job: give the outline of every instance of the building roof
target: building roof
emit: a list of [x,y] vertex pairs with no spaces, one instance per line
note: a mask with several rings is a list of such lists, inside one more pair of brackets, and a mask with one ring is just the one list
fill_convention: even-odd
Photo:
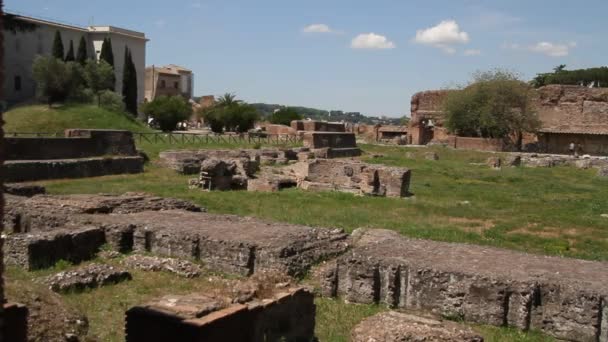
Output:
[[145,68],[148,69],[154,69],[154,71],[161,74],[170,75],[174,75],[179,76],[183,73],[191,73],[191,71],[185,68],[176,65],[170,64],[172,65],[162,66],[150,66]]
[[165,66],[165,68],[175,69],[176,70],[179,72],[179,71],[191,73],[193,71],[191,70],[174,64],[170,64],[170,65]]
[[538,133],[561,134],[575,134],[598,135],[608,135],[608,125],[591,125],[587,126],[561,126],[545,128],[540,129]]
[[15,19],[23,20],[34,24],[41,25],[45,25],[68,29],[73,30],[80,31],[84,33],[109,33],[122,35],[127,36],[133,38],[147,40],[144,33],[112,26],[90,26],[86,28],[70,24],[62,23],[45,19],[38,18],[12,13],[8,13],[15,15]]

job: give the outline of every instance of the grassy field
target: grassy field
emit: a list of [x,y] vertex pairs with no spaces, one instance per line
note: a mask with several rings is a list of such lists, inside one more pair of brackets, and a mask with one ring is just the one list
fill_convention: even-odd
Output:
[[[92,179],[47,181],[43,183],[51,193],[122,193],[128,191],[139,191],[191,200],[213,212],[254,216],[275,221],[331,227],[340,227],[350,231],[360,227],[388,228],[413,237],[497,246],[529,252],[608,261],[608,220],[600,215],[608,213],[608,181],[596,178],[594,170],[582,170],[566,167],[544,169],[508,168],[499,171],[491,169],[483,163],[490,154],[477,152],[457,151],[444,148],[411,148],[364,146],[366,161],[412,168],[411,199],[356,197],[348,194],[306,192],[292,189],[277,193],[219,192],[210,193],[187,189],[188,176],[182,176],[154,164],[160,150],[185,148],[227,148],[235,145],[158,145],[144,144],[140,145],[152,158],[144,174],[101,177]],[[129,307],[165,293],[183,293],[205,289],[206,280],[183,280],[162,273],[152,274],[134,272],[134,281],[98,290],[63,296],[68,304],[89,316],[91,324],[91,335],[105,341],[121,341],[124,311]],[[379,306],[345,304],[339,300],[319,298],[317,302],[317,335],[321,341],[348,341],[350,329],[362,319],[385,309]],[[509,329],[481,326],[474,326],[489,341],[545,342],[553,340],[538,333],[524,333]],[[29,273],[9,268],[7,280],[9,297],[19,291],[21,284],[48,273]],[[427,161],[423,155],[430,151],[438,152],[440,161]]]
[[4,129],[7,132],[46,132],[50,133],[61,132],[66,129],[73,128],[122,129],[137,132],[152,132],[152,130],[126,114],[109,111],[98,107],[94,105],[70,104],[66,104],[59,107],[50,108],[45,105],[36,105],[17,107],[4,113],[4,118],[5,122]]
[[[276,221],[310,225],[345,228],[348,232],[360,227],[386,228],[395,230],[412,237],[498,246],[529,252],[608,261],[608,220],[600,215],[608,213],[608,181],[597,178],[594,170],[583,170],[567,167],[545,168],[505,168],[500,171],[492,170],[483,163],[490,154],[477,152],[458,151],[445,148],[432,148],[441,156],[439,161],[424,160],[423,155],[428,149],[407,149],[395,147],[364,146],[370,162],[412,168],[411,198],[401,199],[358,197],[342,193],[319,193],[290,190],[277,193],[216,192],[210,193],[187,189],[187,180],[192,176],[182,176],[150,163],[145,174],[103,177],[95,179],[65,180],[45,182],[51,193],[83,193],[139,191],[189,199],[207,208],[212,212],[254,216]],[[180,145],[160,146],[141,145],[154,159],[160,149],[178,149]],[[413,152],[413,158],[405,158],[406,151]],[[371,154],[383,154],[381,158],[371,158]]]

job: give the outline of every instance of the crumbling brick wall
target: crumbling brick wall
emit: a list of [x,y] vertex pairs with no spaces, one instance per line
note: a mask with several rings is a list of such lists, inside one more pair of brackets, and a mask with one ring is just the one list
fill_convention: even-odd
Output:
[[535,100],[539,118],[542,122],[542,128],[552,128],[563,127],[578,128],[591,130],[604,129],[608,132],[608,88],[590,88],[577,86],[563,85],[550,85],[538,89],[538,96]]

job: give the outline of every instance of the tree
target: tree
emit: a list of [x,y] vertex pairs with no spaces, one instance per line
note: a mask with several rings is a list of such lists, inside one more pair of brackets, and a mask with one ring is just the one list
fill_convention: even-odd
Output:
[[272,114],[269,121],[274,124],[277,124],[289,126],[291,123],[291,121],[298,120],[302,120],[302,117],[295,109],[288,107],[282,108]]
[[[114,71],[114,56],[112,46],[111,38],[104,38],[104,41],[103,41],[99,59],[104,61],[111,66]],[[109,89],[113,91],[115,90],[115,86],[116,80],[114,73],[112,77],[113,82],[113,86]]]
[[445,101],[446,125],[450,132],[462,136],[509,139],[521,150],[523,137],[524,132],[534,132],[539,128],[540,124],[532,105],[532,94],[531,87],[509,71],[499,70],[477,73],[472,81],[467,87],[450,93]]
[[236,100],[236,95],[230,93],[226,93],[218,98],[218,100],[213,107],[206,108],[199,112],[199,115],[202,116],[213,132],[220,133],[224,131],[245,132],[254,127],[255,121],[259,120],[259,114],[254,106],[247,104],[240,100]]
[[557,66],[553,69],[554,71],[554,73],[558,73],[564,71],[566,67],[566,65],[565,64],[561,64]]
[[114,67],[114,56],[112,47],[111,38],[104,38],[104,40],[102,44],[100,55],[100,60],[103,60],[113,67]]
[[133,115],[137,115],[137,76],[135,66],[132,60],[130,49],[127,47],[125,47],[125,51],[123,73],[123,84],[122,91],[123,97],[127,111],[133,114]]
[[82,65],[83,66],[85,65],[88,58],[87,45],[85,38],[82,36],[79,43],[78,48],[76,59],[76,61]]
[[84,68],[84,77],[88,86],[96,95],[98,99],[98,107],[101,102],[101,95],[104,90],[113,90],[114,86],[114,71],[111,65],[102,60],[96,63],[93,59],[88,59]]
[[164,131],[171,131],[176,129],[178,123],[187,120],[192,113],[192,107],[182,96],[175,96],[169,97],[165,96],[161,96],[154,99],[154,100],[143,105],[142,109],[145,114],[153,118],[155,122],[159,125],[160,129]]
[[64,60],[64,48],[62,40],[61,33],[57,30],[55,33],[53,44],[52,55],[54,57],[61,60]]
[[47,97],[47,102],[50,106],[52,103],[64,101],[70,92],[73,79],[73,71],[66,63],[61,60],[51,56],[37,56],[32,66],[33,72],[33,76],[37,83],[38,89],[42,96]]
[[73,42],[71,39],[70,42],[68,52],[65,58],[66,63],[67,62],[71,62],[75,61],[74,51]]

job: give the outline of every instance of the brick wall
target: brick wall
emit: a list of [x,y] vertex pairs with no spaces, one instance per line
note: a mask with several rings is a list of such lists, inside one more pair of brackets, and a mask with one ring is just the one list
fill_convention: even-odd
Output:
[[508,151],[509,149],[508,145],[501,139],[474,138],[468,137],[460,137],[452,136],[447,139],[449,146],[459,149],[473,150],[488,151]]

